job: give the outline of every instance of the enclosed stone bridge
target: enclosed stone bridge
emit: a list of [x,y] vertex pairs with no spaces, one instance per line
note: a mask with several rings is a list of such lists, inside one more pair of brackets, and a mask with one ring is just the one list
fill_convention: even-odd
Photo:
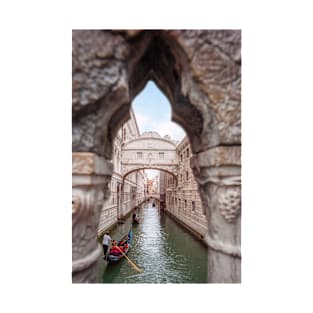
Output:
[[122,167],[123,179],[130,173],[143,169],[153,169],[165,171],[171,174],[176,178],[177,174],[178,157],[176,151],[176,144],[168,138],[163,138],[156,132],[144,132],[141,136],[135,139],[131,140],[124,144],[122,156]]

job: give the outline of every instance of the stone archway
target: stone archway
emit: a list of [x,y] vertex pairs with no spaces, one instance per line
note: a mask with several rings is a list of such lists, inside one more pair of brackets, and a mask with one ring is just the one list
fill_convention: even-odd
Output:
[[97,253],[96,232],[96,222],[99,215],[99,207],[107,196],[108,190],[108,183],[112,174],[112,142],[117,131],[128,118],[131,101],[143,88],[149,79],[154,80],[159,87],[167,96],[172,106],[172,120],[181,125],[188,135],[193,153],[191,165],[198,184],[209,228],[208,237],[209,250],[208,263],[208,282],[241,282],[241,255],[240,251],[241,225],[241,110],[240,106],[241,82],[241,33],[237,30],[196,30],[122,31],[87,30],[73,32],[73,97],[72,106],[73,144],[73,226],[73,282],[92,282]]

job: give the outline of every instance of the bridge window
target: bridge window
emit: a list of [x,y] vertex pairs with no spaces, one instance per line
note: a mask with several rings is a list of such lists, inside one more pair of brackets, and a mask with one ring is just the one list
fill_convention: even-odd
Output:
[[137,152],[137,159],[142,159],[142,152]]
[[192,203],[192,211],[195,211],[195,201],[191,201]]
[[164,152],[159,152],[159,159],[164,159]]

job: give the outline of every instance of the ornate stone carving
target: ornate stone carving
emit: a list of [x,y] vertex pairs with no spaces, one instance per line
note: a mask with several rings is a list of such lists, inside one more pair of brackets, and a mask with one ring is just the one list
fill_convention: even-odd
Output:
[[101,252],[99,245],[96,239],[97,235],[97,228],[99,220],[100,211],[105,199],[108,197],[108,184],[112,170],[112,166],[110,162],[91,153],[73,153],[73,170],[72,209],[72,270],[73,282],[83,282],[86,280],[92,282],[95,276],[93,271],[94,265],[98,258]]
[[240,189],[228,188],[225,192],[220,195],[218,199],[218,204],[221,215],[225,218],[227,222],[231,223],[237,218],[240,213],[241,204],[241,200]]
[[95,175],[112,175],[113,170],[113,166],[111,162],[106,161],[104,158],[100,157],[93,153],[85,152],[73,152],[72,155],[72,173],[74,174],[87,175],[97,174]]
[[89,153],[87,154],[83,154],[79,153],[81,154],[73,154],[72,161],[72,172],[74,173],[87,174],[91,174],[93,168],[94,162]]

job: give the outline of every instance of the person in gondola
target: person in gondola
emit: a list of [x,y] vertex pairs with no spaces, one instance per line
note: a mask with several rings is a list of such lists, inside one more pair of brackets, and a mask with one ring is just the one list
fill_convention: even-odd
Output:
[[132,217],[133,218],[133,222],[138,223],[139,222],[139,218],[137,214],[136,210],[135,210]]
[[110,254],[115,255],[119,255],[121,253],[120,250],[119,246],[117,244],[116,240],[112,240],[112,246],[110,250]]
[[123,251],[125,252],[128,248],[128,243],[126,240],[125,243],[123,247]]
[[134,221],[137,217],[137,215],[136,210],[135,210],[132,216],[133,220]]

